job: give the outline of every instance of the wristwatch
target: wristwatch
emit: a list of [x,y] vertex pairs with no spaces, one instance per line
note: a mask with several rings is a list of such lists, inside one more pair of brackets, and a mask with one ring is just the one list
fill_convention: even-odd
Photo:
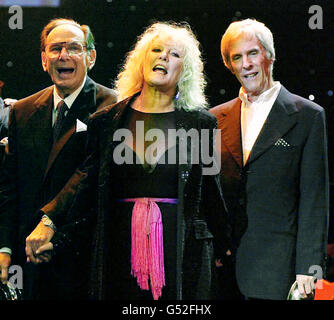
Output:
[[52,221],[47,215],[43,215],[41,220],[44,225],[50,227],[55,233],[56,231],[56,227],[54,223]]

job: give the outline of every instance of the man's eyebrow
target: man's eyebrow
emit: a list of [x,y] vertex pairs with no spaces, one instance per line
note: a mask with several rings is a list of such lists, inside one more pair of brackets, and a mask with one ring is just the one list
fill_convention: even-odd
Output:
[[51,43],[47,43],[46,46],[49,45],[62,45],[68,43],[66,42],[49,42]]
[[45,45],[47,45],[51,44],[56,45],[60,45],[70,43],[81,43],[82,45],[82,41],[74,40],[72,41],[68,41],[56,42],[52,42]]
[[260,48],[258,48],[254,47],[250,49],[246,52],[249,53],[254,51],[259,52],[260,50]]

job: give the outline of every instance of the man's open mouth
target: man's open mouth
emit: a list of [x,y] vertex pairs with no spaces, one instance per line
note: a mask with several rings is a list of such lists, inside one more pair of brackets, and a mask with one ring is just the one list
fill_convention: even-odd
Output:
[[67,74],[72,74],[74,72],[74,68],[58,68],[57,70],[59,74],[63,75],[64,73],[64,75]]

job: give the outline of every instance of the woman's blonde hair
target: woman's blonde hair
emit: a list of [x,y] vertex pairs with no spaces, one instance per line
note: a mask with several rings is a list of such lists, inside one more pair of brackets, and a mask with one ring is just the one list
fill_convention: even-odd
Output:
[[132,50],[127,54],[124,65],[119,73],[115,82],[115,88],[119,94],[118,99],[121,100],[133,95],[142,89],[144,80],[143,70],[143,66],[146,54],[154,38],[164,35],[170,36],[174,40],[183,47],[183,66],[176,88],[177,92],[174,98],[174,103],[176,108],[182,108],[188,110],[199,108],[207,107],[206,97],[204,92],[206,84],[204,76],[204,68],[199,47],[200,45],[189,25],[185,23],[179,24],[172,22],[157,22],[148,27],[143,34],[139,36]]

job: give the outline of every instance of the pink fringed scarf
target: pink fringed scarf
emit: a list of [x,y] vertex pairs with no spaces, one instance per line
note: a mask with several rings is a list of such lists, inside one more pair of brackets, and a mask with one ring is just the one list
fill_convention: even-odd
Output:
[[163,229],[161,213],[160,209],[156,202],[176,204],[178,199],[164,198],[130,198],[120,200],[122,202],[135,202],[132,213],[131,237],[132,241],[131,248],[131,273],[137,280],[139,287],[143,290],[149,290],[149,285],[148,280],[150,279],[152,295],[155,301],[161,296],[162,289],[165,284],[164,259],[163,242]]

